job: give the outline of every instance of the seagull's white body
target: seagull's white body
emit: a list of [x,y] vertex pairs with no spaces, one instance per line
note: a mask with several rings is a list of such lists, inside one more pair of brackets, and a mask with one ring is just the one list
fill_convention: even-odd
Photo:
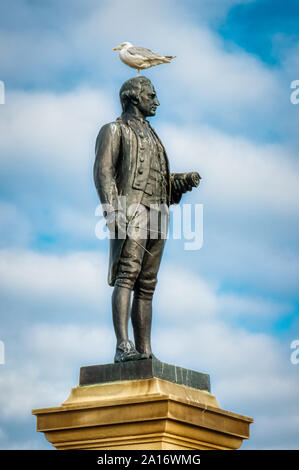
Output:
[[138,76],[140,69],[146,69],[151,67],[157,65],[165,63],[170,63],[175,56],[165,56],[155,53],[148,49],[141,47],[137,47],[128,42],[124,42],[119,46],[115,47],[114,50],[120,50],[119,56],[123,63],[124,63],[130,67],[138,70]]

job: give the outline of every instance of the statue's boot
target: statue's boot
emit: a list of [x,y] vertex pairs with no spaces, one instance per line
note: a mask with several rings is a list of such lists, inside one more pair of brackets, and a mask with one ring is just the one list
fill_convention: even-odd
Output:
[[143,359],[142,354],[141,354],[137,351],[136,350],[133,344],[130,340],[126,341],[122,341],[118,346],[117,344],[114,360],[115,363],[122,362],[138,360]]
[[147,300],[134,297],[133,302],[132,301],[131,318],[134,332],[135,346],[136,350],[141,354],[143,359],[155,358],[152,352],[151,347],[151,335],[152,313],[152,300]]

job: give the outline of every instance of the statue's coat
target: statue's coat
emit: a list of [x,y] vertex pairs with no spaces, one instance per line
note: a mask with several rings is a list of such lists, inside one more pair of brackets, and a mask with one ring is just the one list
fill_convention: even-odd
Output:
[[[96,157],[94,167],[94,180],[101,203],[105,205],[109,212],[118,210],[119,196],[126,196],[126,204],[127,210],[132,206],[136,207],[140,204],[147,185],[149,175],[153,142],[144,131],[144,123],[125,114],[121,118],[102,127],[98,135],[96,143]],[[114,284],[124,239],[110,238],[110,248],[108,282],[112,287]],[[173,174],[170,174],[168,157],[162,143],[153,129],[151,128],[163,148],[166,163],[169,194],[169,204],[178,203],[182,197],[172,190],[172,184]]]

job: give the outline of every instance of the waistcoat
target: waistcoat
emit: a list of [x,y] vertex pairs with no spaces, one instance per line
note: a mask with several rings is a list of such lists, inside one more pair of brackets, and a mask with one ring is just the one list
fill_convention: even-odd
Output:
[[158,140],[147,124],[145,124],[147,134],[150,138],[152,150],[151,155],[149,175],[147,183],[142,198],[141,203],[146,206],[165,203],[168,204],[168,193],[167,170],[166,161],[163,148]]

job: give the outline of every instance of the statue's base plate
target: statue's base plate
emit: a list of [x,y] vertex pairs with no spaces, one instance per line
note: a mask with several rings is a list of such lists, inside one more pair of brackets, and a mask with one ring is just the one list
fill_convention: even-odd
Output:
[[141,380],[153,378],[157,378],[177,384],[182,385],[200,390],[204,390],[210,392],[210,379],[209,375],[162,362],[156,359],[149,359],[147,360],[130,361],[121,363],[89,366],[81,367],[79,384],[82,386],[113,382],[133,380]]

